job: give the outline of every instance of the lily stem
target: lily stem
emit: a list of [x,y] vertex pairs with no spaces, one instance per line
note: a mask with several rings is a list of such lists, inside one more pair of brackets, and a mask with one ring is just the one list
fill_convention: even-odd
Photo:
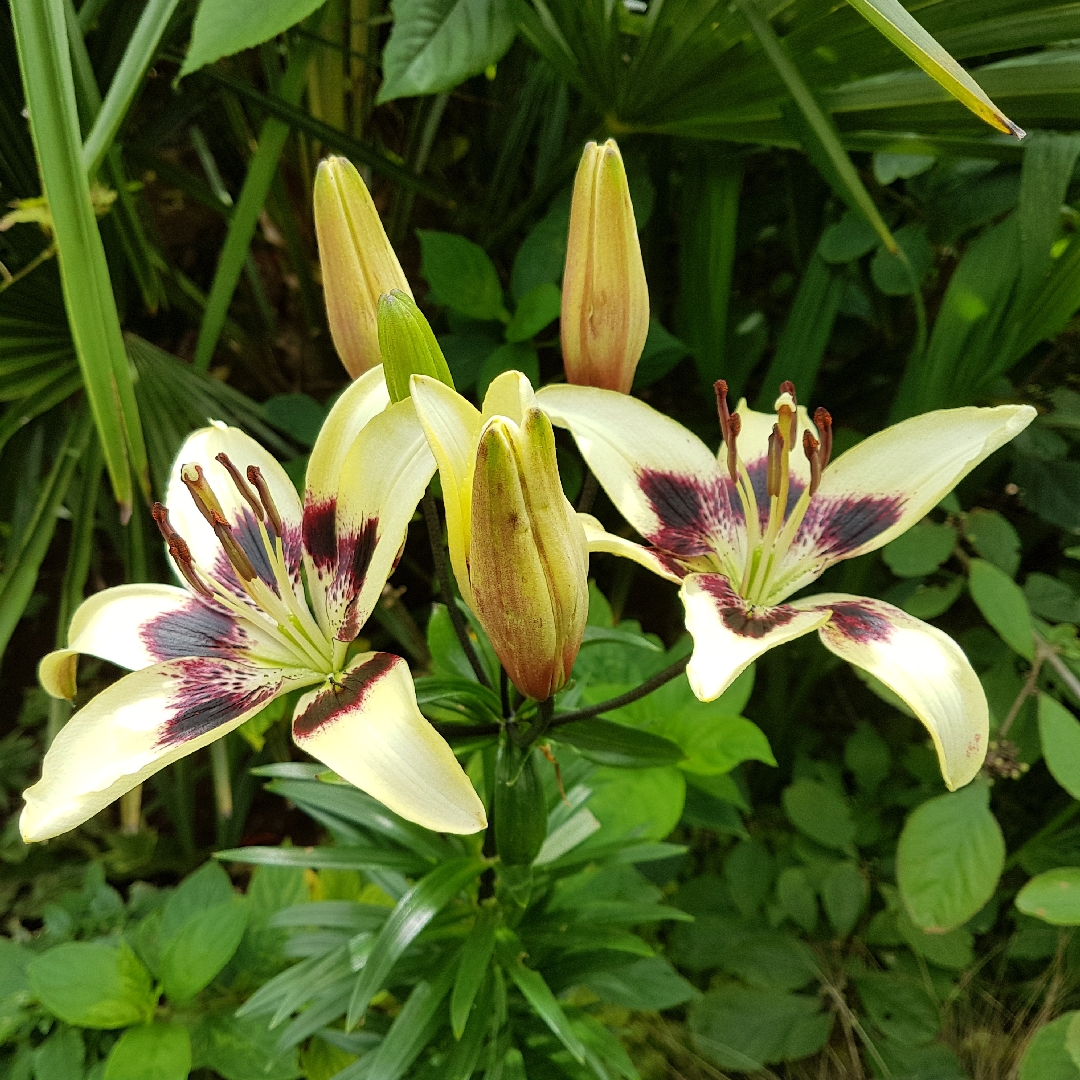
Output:
[[438,512],[430,490],[424,493],[421,503],[430,541],[435,570],[441,593],[457,637],[479,683],[492,690],[490,681],[475,650],[463,615],[457,604],[446,555],[442,542],[442,530]]
[[220,821],[229,821],[233,814],[233,797],[231,788],[230,769],[227,748],[224,738],[210,744],[211,769],[216,808]]
[[585,475],[576,510],[580,513],[590,513],[599,489],[599,484],[595,475],[586,463],[584,464]]

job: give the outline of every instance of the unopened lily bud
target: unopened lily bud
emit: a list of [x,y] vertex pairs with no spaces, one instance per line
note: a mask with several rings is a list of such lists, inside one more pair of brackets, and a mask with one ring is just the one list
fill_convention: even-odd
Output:
[[319,164],[314,187],[314,215],[328,319],[335,347],[350,376],[354,378],[380,363],[377,321],[378,298],[384,293],[397,289],[411,296],[411,291],[364,181],[354,166],[346,158],[330,157]]
[[378,337],[385,378],[391,401],[396,403],[410,396],[409,381],[413,374],[427,375],[454,389],[454,383],[441,349],[428,322],[411,297],[403,291],[396,289],[381,296],[378,303]]
[[649,323],[649,298],[633,209],[621,155],[613,139],[601,146],[588,142],[578,169],[574,187],[562,297],[561,334],[565,371],[569,382],[629,393],[635,370],[645,344]]
[[538,700],[546,700],[567,683],[582,640],[588,608],[588,556],[584,531],[561,488],[551,423],[538,408],[527,409],[520,426],[501,416],[492,417],[481,434],[473,477],[469,566],[476,611],[510,680],[523,692]]

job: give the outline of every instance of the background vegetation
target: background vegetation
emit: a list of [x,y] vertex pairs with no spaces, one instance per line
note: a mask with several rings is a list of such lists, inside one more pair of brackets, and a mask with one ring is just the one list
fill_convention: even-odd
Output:
[[[0,21],[0,395],[1,790],[8,816],[0,839],[0,1075],[39,1080],[223,1077],[227,1080],[724,1076],[1080,1079],[1080,801],[1080,394],[1074,314],[1080,306],[1080,4],[1050,0],[919,0],[906,6],[1028,136],[995,133],[863,18],[898,4],[812,0],[259,0],[12,0]],[[898,703],[806,639],[768,655],[715,704],[697,703],[683,679],[595,725],[552,739],[565,798],[547,761],[532,761],[548,814],[548,836],[534,867],[493,869],[474,846],[411,826],[293,757],[283,701],[228,737],[215,767],[200,753],[159,773],[142,795],[55,842],[28,849],[18,837],[19,795],[70,710],[35,687],[36,660],[59,642],[83,595],[122,581],[170,580],[148,510],[184,434],[213,417],[243,426],[278,454],[298,481],[328,403],[346,382],[326,329],[310,206],[315,163],[333,151],[361,167],[462,392],[480,395],[497,372],[518,367],[538,382],[561,377],[557,322],[572,177],[584,140],[615,134],[627,160],[654,316],[634,390],[718,445],[713,379],[767,409],[782,378],[836,420],[838,451],[893,420],[932,408],[1026,400],[1042,415],[907,536],[830,572],[827,588],[880,596],[956,635],[985,683],[995,740],[983,779],[947,795],[923,730]],[[563,705],[607,700],[687,651],[673,587],[599,555],[587,641]],[[492,710],[452,635],[424,536],[413,536],[370,629],[372,643],[410,657],[426,713],[445,725]],[[493,767],[493,743],[456,741],[481,790]],[[576,498],[584,473],[569,439],[560,448],[564,487]],[[117,676],[106,664],[83,664],[80,702]]]

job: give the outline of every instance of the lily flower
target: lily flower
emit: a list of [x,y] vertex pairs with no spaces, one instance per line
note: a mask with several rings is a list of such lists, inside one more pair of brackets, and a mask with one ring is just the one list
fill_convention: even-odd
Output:
[[173,564],[186,587],[132,583],[91,596],[72,617],[69,647],[44,657],[38,674],[47,692],[58,697],[73,697],[78,653],[90,654],[132,670],[81,708],[57,736],[45,757],[41,779],[26,791],[20,829],[26,841],[44,840],[75,827],[168,764],[224,736],[283,693],[311,687],[296,703],[291,728],[296,744],[400,815],[434,830],[472,834],[486,825],[482,805],[450,748],[419,712],[408,666],[402,658],[378,651],[349,656],[349,644],[364,626],[400,553],[411,516],[436,467],[410,401],[391,405],[380,368],[354,381],[331,411],[310,457],[303,506],[284,468],[257,443],[238,429],[216,425],[191,433],[180,450],[163,503],[153,509]]
[[411,398],[439,466],[451,562],[463,598],[481,621],[504,668],[519,690],[542,702],[566,684],[582,641],[588,609],[588,555],[584,530],[561,489],[551,423],[540,409],[527,376],[512,370],[492,380],[480,411],[440,380],[418,374],[411,376]]
[[813,425],[790,383],[782,384],[775,415],[728,409],[726,384],[716,386],[723,442],[717,457],[692,432],[638,400],[600,389],[564,385],[545,388],[536,397],[553,422],[569,428],[592,471],[627,521],[648,541],[647,547],[607,533],[594,517],[584,520],[590,548],[629,557],[679,585],[694,648],[687,672],[692,689],[701,700],[716,699],[751,662],[771,648],[816,630],[827,649],[877,678],[905,701],[930,732],[948,788],[962,787],[978,772],[986,751],[989,712],[981,685],[959,645],[939,630],[878,599],[842,594],[825,594],[787,601],[833,564],[882,547],[920,520],[973,468],[1026,427],[1037,413],[1027,405],[942,410],[914,417],[863,440],[831,463],[832,421],[825,409],[816,410]]

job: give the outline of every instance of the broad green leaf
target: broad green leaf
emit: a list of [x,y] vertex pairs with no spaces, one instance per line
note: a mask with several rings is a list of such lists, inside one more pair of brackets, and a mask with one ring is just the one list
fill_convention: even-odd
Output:
[[805,945],[789,934],[775,930],[764,930],[744,922],[729,930],[726,943],[715,960],[723,970],[751,985],[770,990],[799,990],[816,978],[816,967],[813,955]]
[[921,577],[934,571],[949,558],[956,544],[956,532],[951,525],[922,521],[885,546],[882,552],[884,560],[896,576],[907,578]]
[[831,264],[841,264],[855,261],[873,250],[880,241],[873,228],[863,215],[853,210],[847,210],[839,220],[828,225],[825,229],[818,247],[818,253],[825,262]]
[[724,864],[723,875],[730,894],[738,909],[748,918],[754,916],[766,898],[772,886],[775,872],[775,862],[768,850],[760,841],[751,840],[738,843],[729,853]]
[[347,1025],[351,1028],[366,1011],[372,997],[381,987],[397,960],[433,917],[480,874],[487,864],[483,859],[464,857],[448,860],[419,880],[399,901],[376,938],[366,962],[360,973],[349,1004]]
[[971,77],[938,43],[903,6],[898,0],[847,0],[855,9],[930,76],[979,117],[1001,132],[1023,138],[1025,133],[1002,113]]
[[1066,1013],[1038,1030],[1028,1045],[1020,1062],[1018,1080],[1080,1080],[1080,1067],[1069,1052],[1068,1037],[1072,1025],[1080,1012],[1072,1011]]
[[1015,898],[1019,911],[1055,925],[1073,926],[1080,925],[1080,867],[1063,867],[1042,873],[1029,881]]
[[219,863],[210,860],[185,878],[170,897],[163,908],[160,935],[163,944],[167,944],[193,919],[212,907],[230,902],[236,896],[231,880]]
[[313,447],[327,415],[327,408],[309,395],[302,393],[277,394],[262,403],[262,408],[266,415],[278,428],[287,433],[302,446],[309,448]]
[[180,73],[181,78],[225,56],[229,56],[269,40],[305,18],[321,6],[324,0],[230,0],[229,4],[215,0],[201,0],[194,22],[191,43]]
[[698,996],[696,988],[676,972],[669,961],[661,957],[642,958],[623,966],[596,971],[585,978],[585,985],[604,1002],[623,1008],[639,1010],[662,1010],[674,1007]]
[[782,795],[782,803],[789,820],[802,832],[818,843],[830,848],[847,849],[854,843],[856,828],[849,803],[843,795],[819,781],[808,779],[800,779],[785,789]]
[[977,507],[964,516],[964,534],[979,556],[998,567],[1010,577],[1014,577],[1020,563],[1020,538],[1012,524],[998,512]]
[[836,863],[830,868],[821,884],[821,895],[826,914],[835,932],[846,937],[854,928],[866,905],[869,895],[869,886],[865,877],[854,862],[845,861]]
[[668,739],[644,730],[600,719],[590,719],[560,725],[551,732],[551,738],[573,746],[587,758],[602,765],[625,768],[643,768],[677,764],[685,759],[683,748]]
[[506,371],[517,370],[523,372],[534,386],[539,384],[540,378],[539,360],[534,345],[530,342],[507,342],[494,350],[485,360],[476,381],[476,391],[477,399],[482,401],[491,382],[499,375]]
[[502,287],[495,267],[486,253],[477,244],[458,234],[429,230],[416,230],[421,246],[421,272],[431,287],[438,302],[472,319],[483,321],[494,320],[510,320],[504,305]]
[[685,780],[679,769],[673,767],[634,769],[599,767],[588,782],[593,791],[587,806],[603,826],[580,847],[581,854],[618,840],[624,842],[632,837],[638,840],[660,840],[668,836],[678,823],[685,800]]
[[941,934],[962,924],[980,910],[993,894],[1004,865],[1005,845],[1000,828],[989,807],[989,786],[978,780],[960,790],[928,800],[916,809],[906,820],[898,845],[896,870],[900,893],[907,910],[916,926]]
[[869,972],[854,980],[860,998],[868,1016],[886,1037],[910,1045],[922,1045],[933,1039],[941,1028],[942,1019],[939,1008],[922,985],[897,975],[881,972]]
[[1029,661],[1034,657],[1034,630],[1030,612],[1022,590],[1002,569],[980,558],[971,561],[969,573],[969,586],[972,596],[983,615],[1000,637],[1018,653]]
[[871,276],[878,289],[886,295],[897,296],[911,295],[920,285],[933,264],[933,250],[928,239],[926,225],[913,223],[903,226],[893,235],[903,254],[903,258],[882,248],[878,251],[871,263]]
[[460,1039],[464,1033],[473,1003],[486,975],[495,943],[495,933],[499,920],[499,909],[492,904],[479,909],[472,929],[463,946],[459,965],[454,983],[451,1004],[451,1024],[455,1038]]
[[46,1008],[66,1023],[87,1028],[116,1028],[147,1022],[153,1015],[157,998],[153,988],[150,974],[128,945],[121,940],[116,946],[102,943],[75,942],[58,945],[35,958],[27,969],[32,990]]
[[233,897],[224,903],[211,906],[193,915],[171,936],[163,937],[160,958],[160,976],[166,995],[174,1002],[187,1001],[209,984],[236,952],[247,924],[248,908],[244,898]]
[[426,95],[448,90],[497,63],[507,51],[515,36],[516,26],[509,0],[392,0],[393,28],[383,54],[383,82],[376,101],[381,104],[401,97]]
[[825,1044],[832,1026],[832,1014],[823,1013],[817,997],[728,985],[711,991],[693,1003],[690,1010],[690,1025],[695,1044],[704,1055],[722,1068],[744,1071],[758,1071],[768,1064],[799,1059],[814,1053]]
[[1058,783],[1076,799],[1080,799],[1080,724],[1070,711],[1049,694],[1039,693],[1038,718],[1041,744],[1048,768]]
[[557,1000],[540,973],[525,966],[521,958],[524,951],[519,940],[514,935],[507,935],[507,940],[498,943],[500,962],[533,1009],[579,1063],[584,1061],[585,1051],[580,1039],[570,1024]]
[[776,882],[776,896],[784,914],[808,933],[812,933],[818,922],[818,907],[816,895],[804,868],[793,866],[782,871]]
[[103,1080],[186,1080],[191,1069],[191,1045],[187,1030],[180,1026],[156,1023],[149,1025],[129,1028],[114,1045],[106,1062]]
[[888,745],[882,737],[867,723],[862,723],[846,741],[844,748],[844,763],[854,776],[859,789],[871,794],[889,774],[891,770],[891,756]]
[[532,338],[559,317],[561,308],[561,292],[558,286],[550,283],[541,283],[521,298],[505,332],[507,342],[521,342]]
[[[84,1072],[85,1047],[82,1034],[79,1030],[57,1028],[32,1054],[34,1080],[83,1080]],[[27,1072],[23,1071],[21,1076],[28,1076]],[[13,1072],[18,1073],[17,1065]]]

